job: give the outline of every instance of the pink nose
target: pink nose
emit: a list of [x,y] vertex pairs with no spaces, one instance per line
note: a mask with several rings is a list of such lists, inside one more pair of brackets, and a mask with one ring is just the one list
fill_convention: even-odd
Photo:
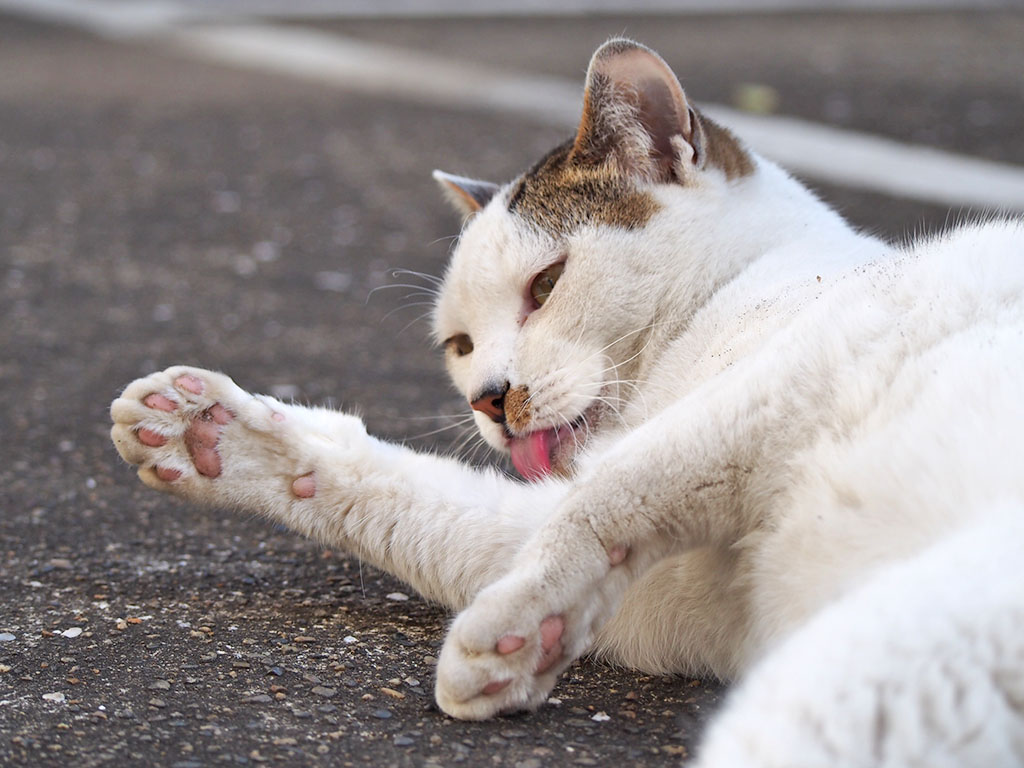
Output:
[[479,411],[487,415],[490,419],[496,423],[502,423],[505,421],[504,402],[504,397],[507,385],[504,390],[491,390],[482,394],[482,395],[470,403],[473,410]]

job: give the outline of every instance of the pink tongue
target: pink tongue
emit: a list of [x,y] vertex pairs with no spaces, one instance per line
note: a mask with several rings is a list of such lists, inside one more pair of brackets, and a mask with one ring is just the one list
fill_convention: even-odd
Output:
[[528,481],[534,481],[549,475],[552,471],[550,457],[552,440],[555,433],[551,428],[530,433],[523,437],[513,439],[510,445],[512,462],[520,474]]

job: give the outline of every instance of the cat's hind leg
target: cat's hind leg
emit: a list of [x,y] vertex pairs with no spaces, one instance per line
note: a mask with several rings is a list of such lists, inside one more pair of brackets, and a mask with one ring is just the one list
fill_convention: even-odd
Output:
[[696,762],[702,768],[796,768],[827,765],[836,768],[983,768],[1024,766],[1024,508],[1013,506],[985,522],[954,534],[913,558],[885,567],[868,582],[826,608],[755,665],[712,726]]

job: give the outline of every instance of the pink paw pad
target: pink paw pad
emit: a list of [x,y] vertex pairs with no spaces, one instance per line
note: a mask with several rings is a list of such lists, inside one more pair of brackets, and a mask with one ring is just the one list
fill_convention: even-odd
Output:
[[152,393],[143,398],[142,402],[147,407],[156,410],[167,412],[173,412],[177,407],[176,403],[163,395],[156,393]]
[[233,413],[219,403],[216,403],[201,414],[200,418],[204,420],[210,420],[219,425],[225,425],[235,418]]
[[154,468],[155,473],[159,479],[165,482],[173,482],[181,477],[181,472],[177,470],[158,466]]
[[309,473],[295,479],[292,484],[292,491],[295,496],[299,498],[312,498],[316,492],[316,483],[314,473]]
[[204,392],[204,383],[198,378],[194,376],[185,374],[174,380],[174,385],[179,388],[187,391],[193,394],[200,395]]
[[608,552],[608,557],[610,565],[614,567],[624,562],[629,553],[629,548],[623,545],[619,545],[611,548]]
[[515,652],[525,645],[525,638],[512,635],[506,635],[499,639],[496,648],[499,654],[507,654]]
[[561,638],[565,629],[564,619],[558,615],[552,615],[544,619],[540,624],[541,646],[543,654],[534,673],[541,674],[547,671],[562,657],[563,649]]
[[140,442],[149,447],[158,447],[163,445],[168,441],[165,437],[152,430],[143,428],[138,430],[137,435]]
[[511,679],[504,679],[506,680],[493,681],[489,683],[481,690],[484,695],[492,695],[504,689],[511,681]]
[[184,436],[186,448],[198,473],[208,478],[217,478],[221,473],[221,461],[216,449],[222,427],[234,419],[234,415],[218,402],[202,413],[187,429]]

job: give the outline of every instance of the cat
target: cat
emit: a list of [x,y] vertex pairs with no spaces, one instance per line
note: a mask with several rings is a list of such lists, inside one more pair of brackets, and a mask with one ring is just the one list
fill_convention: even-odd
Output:
[[482,436],[530,482],[374,439],[355,416],[248,394],[223,374],[178,366],[131,383],[112,405],[113,441],[146,485],[198,503],[249,510],[369,561],[458,612],[437,664],[436,701],[451,716],[473,720],[542,704],[565,667],[585,652],[638,670],[739,679],[697,756],[699,766],[1024,766],[1024,223],[1011,219],[970,225],[903,248],[859,233],[794,179],[696,110],[661,57],[636,42],[617,38],[596,50],[586,77],[583,114],[576,135],[518,178],[502,186],[437,172],[435,176],[466,220],[433,312],[433,334]]

